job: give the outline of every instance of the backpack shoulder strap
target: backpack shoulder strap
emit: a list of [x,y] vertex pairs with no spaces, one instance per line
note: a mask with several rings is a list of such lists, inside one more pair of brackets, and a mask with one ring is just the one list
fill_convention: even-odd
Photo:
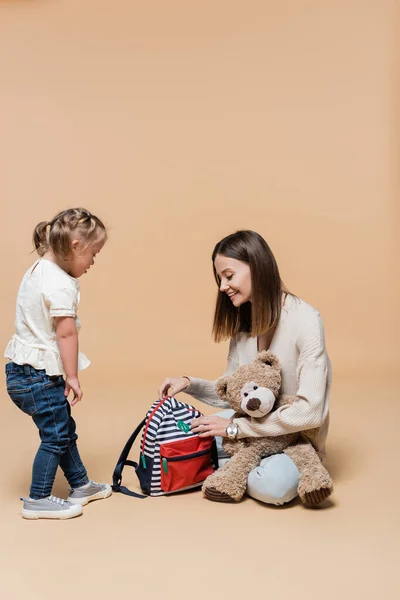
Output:
[[147,496],[134,492],[123,486],[121,486],[122,480],[122,471],[125,466],[131,466],[135,468],[138,466],[136,462],[127,459],[128,456],[133,444],[143,427],[146,421],[145,417],[134,431],[124,446],[113,473],[113,483],[112,487],[113,491],[122,493],[131,496],[139,498],[146,498]]

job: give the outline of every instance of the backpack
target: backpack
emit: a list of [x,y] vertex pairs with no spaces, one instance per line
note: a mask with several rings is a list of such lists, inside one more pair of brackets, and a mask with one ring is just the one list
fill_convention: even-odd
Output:
[[[200,438],[198,434],[191,433],[190,423],[192,419],[200,417],[202,413],[192,406],[177,400],[173,397],[168,397],[157,401],[152,405],[145,417],[132,434],[126,443],[119,458],[113,474],[113,491],[140,498],[164,495],[200,487],[203,481],[218,468],[218,459],[215,439],[211,437]],[[122,481],[122,472],[125,465],[134,467],[142,490],[145,495],[138,494],[121,485]],[[139,462],[128,460],[128,455],[135,440],[142,429]]]

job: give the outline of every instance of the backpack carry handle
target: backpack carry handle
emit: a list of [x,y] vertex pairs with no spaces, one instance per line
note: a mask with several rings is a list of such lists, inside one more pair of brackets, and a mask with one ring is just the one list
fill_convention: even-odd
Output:
[[[165,397],[160,399],[158,403],[153,409],[148,418],[148,421],[144,431],[141,447],[141,453],[144,454],[144,450],[146,439],[147,434],[147,430],[153,416],[156,412],[162,405],[165,402],[174,398],[173,396],[167,396]],[[188,409],[191,412],[198,412],[203,417],[203,413],[197,409],[193,407]]]

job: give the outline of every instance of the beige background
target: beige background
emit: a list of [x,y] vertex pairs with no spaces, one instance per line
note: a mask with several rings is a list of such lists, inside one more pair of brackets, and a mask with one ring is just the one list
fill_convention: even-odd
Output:
[[[0,185],[2,237],[0,338],[4,347],[13,331],[15,297],[21,276],[32,261],[30,238],[34,224],[69,206],[84,205],[107,222],[110,239],[89,276],[81,279],[81,346],[94,363],[81,377],[86,400],[75,412],[79,425],[82,451],[93,478],[108,480],[124,441],[154,398],[164,376],[186,373],[213,379],[224,371],[227,344],[213,345],[210,334],[215,296],[210,257],[215,242],[238,228],[254,228],[270,242],[288,288],[321,310],[335,378],[328,466],[336,481],[336,494],[323,511],[307,511],[296,502],[288,509],[274,510],[247,499],[242,505],[225,507],[206,502],[197,494],[139,502],[118,496],[86,509],[84,517],[67,523],[27,523],[18,518],[18,496],[27,493],[31,459],[37,446],[37,433],[1,392],[1,445],[4,590],[8,599],[28,593],[31,598],[71,597],[76,579],[77,597],[108,598],[119,580],[121,591],[179,598],[208,596],[279,593],[279,598],[398,597],[392,565],[398,552],[397,479],[398,448],[391,436],[398,416],[399,305],[398,50],[399,4],[393,0],[186,1],[73,0],[0,2]],[[60,476],[55,491],[65,495],[65,484]]]

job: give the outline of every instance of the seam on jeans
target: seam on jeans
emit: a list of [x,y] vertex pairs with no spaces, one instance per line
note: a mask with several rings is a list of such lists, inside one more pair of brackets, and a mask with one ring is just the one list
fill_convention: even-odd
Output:
[[54,409],[49,396],[47,392],[47,390],[44,384],[44,382],[42,382],[42,388],[47,401],[52,413],[53,418],[54,428],[56,432],[57,439],[59,442],[61,438],[57,427],[57,421],[55,415]]
[[[70,431],[70,423],[73,418],[69,413],[68,426],[68,437],[70,441],[68,447],[63,456],[65,456],[68,452],[75,467],[76,474],[80,475],[81,479],[80,482],[84,481],[86,483],[89,481],[86,469],[80,457],[81,466],[83,467],[83,472],[77,463],[73,453],[71,449],[72,444],[75,443],[76,449],[79,455],[79,451],[77,447],[76,440],[78,437],[76,433],[76,426],[74,432],[71,436]],[[68,482],[73,490],[73,488],[67,476]],[[61,458],[59,463],[61,463]],[[75,487],[80,487],[78,485]],[[65,475],[64,468],[63,470]],[[82,482],[80,485],[83,485]]]
[[[20,381],[24,380],[26,384],[29,384],[29,390],[31,394],[34,406],[35,406],[35,411],[29,415],[32,419],[35,416],[38,410],[32,388],[32,385],[39,383],[43,383],[40,376],[32,376],[28,378],[25,373],[14,371],[18,377]],[[49,455],[44,477],[43,482],[41,496],[39,497],[44,497],[44,492],[47,480],[50,463],[51,459],[51,455]],[[32,478],[31,489],[34,482]],[[39,452],[41,443],[37,452]]]
[[[82,481],[86,476],[87,478],[87,472],[86,475],[84,475],[80,468],[79,468],[71,451],[71,448],[69,444],[67,451],[65,452],[69,452],[70,455],[75,466],[77,473],[82,473]],[[79,487],[78,485],[77,487]],[[86,469],[85,470],[86,472]]]
[[71,489],[75,489],[82,486],[82,485],[86,485],[90,481],[87,475],[86,476],[82,478],[78,484],[77,484],[75,488],[71,486]]
[[[50,398],[44,385],[44,383],[42,380],[41,385],[42,391],[46,400],[47,400],[48,405],[50,408],[52,413],[54,428],[56,433],[57,441],[60,441],[60,435],[57,426],[54,410]],[[46,470],[45,479],[43,485],[43,489],[42,493],[44,493],[45,482],[46,482],[48,474],[51,457],[55,454],[53,453],[54,452],[50,453],[49,459]],[[60,455],[56,455],[58,456],[58,463],[57,468],[59,465],[60,459]],[[53,483],[52,486],[54,484],[54,480],[53,479]]]
[[[47,479],[50,463],[52,456],[49,452],[48,462],[47,465],[44,479],[43,484],[42,493],[42,497],[46,497],[44,495],[45,485],[47,481]],[[52,490],[52,488],[50,491],[50,495]]]

